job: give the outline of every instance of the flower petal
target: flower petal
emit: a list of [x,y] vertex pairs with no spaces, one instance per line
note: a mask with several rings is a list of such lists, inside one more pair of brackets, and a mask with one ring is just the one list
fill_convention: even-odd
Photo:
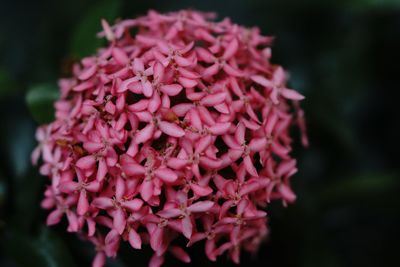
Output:
[[219,72],[220,68],[220,64],[218,63],[214,63],[214,64],[208,67],[202,72],[202,76],[204,77],[208,77],[216,75]]
[[94,83],[92,80],[89,80],[85,81],[74,87],[73,86],[73,91],[81,92],[94,87],[95,84]]
[[296,196],[293,192],[290,187],[285,184],[280,184],[278,187],[279,192],[280,192],[285,200],[289,202],[292,202],[296,200]]
[[140,236],[135,230],[131,228],[128,235],[128,240],[131,246],[136,249],[141,249],[141,245],[142,243]]
[[243,158],[244,165],[247,171],[250,175],[258,177],[258,174],[256,169],[253,164],[252,159],[251,160],[250,156],[247,156]]
[[193,182],[190,186],[195,195],[202,197],[209,195],[214,191],[209,186],[203,187],[197,184],[193,184]]
[[163,78],[165,69],[163,65],[160,61],[156,61],[153,66],[153,68],[154,78],[156,82],[161,82]]
[[249,147],[252,151],[257,152],[264,150],[267,143],[266,139],[263,137],[261,138],[255,138],[250,141],[249,146]]
[[206,96],[202,99],[201,99],[200,103],[205,106],[214,106],[220,104],[225,100],[226,96],[226,92],[220,92],[222,93],[211,94]]
[[291,89],[283,88],[282,88],[280,92],[282,96],[288,99],[295,100],[303,100],[305,97],[296,91]]
[[100,251],[98,251],[95,256],[92,263],[92,267],[104,267],[106,260],[106,256],[104,252]]
[[111,198],[103,197],[100,197],[96,198],[90,203],[94,206],[101,209],[109,209],[113,207],[113,202]]
[[201,212],[205,212],[209,210],[213,207],[215,203],[212,201],[200,201],[193,204],[188,207],[187,208],[188,211],[196,213]]
[[222,164],[222,160],[218,159],[212,159],[206,156],[202,156],[201,158],[200,156],[200,164],[201,166],[211,170],[218,169]]
[[237,69],[226,63],[226,64],[223,65],[223,68],[225,72],[229,75],[236,77],[241,77],[243,76],[243,72],[242,72],[238,69]]
[[198,82],[192,79],[185,78],[183,77],[179,77],[178,80],[181,85],[186,88],[191,88],[195,87],[198,83]]
[[140,176],[145,174],[145,168],[141,165],[134,163],[129,163],[125,164],[122,164],[122,168],[125,173],[129,176]]
[[153,88],[151,84],[147,79],[146,81],[142,81],[142,88],[143,94],[147,97],[151,97],[153,93]]
[[121,65],[127,65],[129,62],[130,61],[129,58],[123,49],[116,47],[115,46],[112,50],[112,55],[116,62]]
[[182,220],[181,224],[182,230],[183,235],[187,238],[190,239],[193,231],[193,227],[192,222],[190,216],[185,216]]
[[95,166],[96,162],[95,157],[93,155],[90,155],[83,157],[79,159],[76,163],[76,166],[80,168],[81,169],[88,170],[86,169],[91,169]]
[[157,252],[161,246],[163,242],[163,238],[164,234],[163,228],[159,227],[156,227],[152,233],[150,235],[150,245],[153,250]]
[[210,145],[212,141],[212,137],[209,135],[207,135],[203,137],[198,141],[196,142],[195,149],[195,154],[199,154],[206,150]]
[[154,173],[155,173],[156,176],[161,179],[165,182],[167,183],[171,183],[175,182],[178,178],[178,176],[175,172],[168,168],[162,167],[163,168],[156,169]]
[[164,262],[164,257],[162,254],[161,256],[156,254],[156,252],[151,258],[149,263],[149,267],[158,267],[162,266],[162,265]]
[[166,94],[170,96],[175,96],[179,94],[182,91],[183,87],[179,84],[170,84],[168,85],[162,85],[160,88],[161,91]]
[[105,247],[104,251],[105,251],[107,256],[110,257],[115,257],[117,253],[119,246],[120,240],[120,236],[118,232],[114,229],[112,229],[106,236],[104,242],[105,243]]
[[79,80],[86,80],[93,76],[96,72],[97,68],[97,66],[98,65],[94,64],[88,68],[84,69],[80,74],[78,77]]
[[125,80],[120,84],[118,89],[117,92],[120,93],[124,92],[128,90],[128,86],[134,82],[138,81],[138,78],[137,77],[133,77]]
[[143,61],[139,58],[135,58],[133,62],[133,69],[137,72],[143,72],[144,70],[144,65]]
[[175,246],[173,246],[169,248],[169,249],[171,253],[172,254],[178,259],[185,263],[190,263],[191,261],[190,257],[187,252],[185,252],[181,247]]
[[47,218],[46,223],[48,226],[54,225],[59,223],[63,215],[63,212],[61,210],[57,209],[56,209],[50,213]]
[[78,215],[83,215],[87,212],[89,208],[89,204],[88,202],[86,190],[81,190],[80,193],[77,206],[77,211]]
[[137,198],[132,200],[122,202],[121,206],[127,209],[132,212],[137,211],[142,207],[143,203],[144,202],[140,199]]
[[179,117],[183,117],[189,110],[191,110],[194,105],[191,103],[180,103],[182,104],[178,104],[172,107],[172,111]]
[[98,181],[102,181],[105,177],[107,173],[108,170],[106,160],[104,158],[100,158],[99,161],[98,168],[96,176],[96,180]]
[[136,144],[144,143],[152,138],[155,128],[153,124],[149,124],[146,126],[137,133],[136,134],[134,139]]
[[180,209],[172,208],[170,209],[165,209],[158,212],[157,215],[164,218],[174,218],[180,216],[182,213]]
[[273,83],[269,80],[263,76],[259,75],[254,75],[250,77],[253,81],[265,87],[273,87]]
[[238,144],[244,144],[245,142],[245,136],[246,128],[244,124],[243,123],[239,123],[236,129],[235,134],[235,140],[236,140]]
[[230,126],[231,128],[231,123],[229,122],[226,122],[222,123],[217,123],[210,127],[209,126],[209,130],[212,134],[217,135],[221,135],[226,134],[229,130]]
[[145,179],[141,185],[140,193],[142,197],[146,202],[149,201],[152,196],[153,196],[154,188],[152,181]]
[[188,161],[184,159],[174,158],[170,158],[167,163],[168,166],[174,169],[179,170],[185,167],[188,163]]
[[160,121],[158,127],[159,125],[159,129],[166,134],[173,137],[181,137],[185,135],[185,131],[177,125],[173,123],[171,123],[164,121]]
[[124,232],[125,228],[126,222],[125,212],[121,209],[119,208],[115,210],[113,224],[114,228],[120,235]]
[[142,99],[137,102],[128,106],[128,110],[132,111],[133,112],[143,111],[147,108],[149,104],[149,100],[147,99]]
[[68,182],[64,182],[60,183],[59,188],[60,191],[64,193],[71,193],[79,189],[79,183],[71,181],[66,181]]
[[238,50],[239,46],[238,40],[235,38],[233,38],[233,39],[228,45],[226,48],[222,57],[226,60],[228,60],[234,56]]

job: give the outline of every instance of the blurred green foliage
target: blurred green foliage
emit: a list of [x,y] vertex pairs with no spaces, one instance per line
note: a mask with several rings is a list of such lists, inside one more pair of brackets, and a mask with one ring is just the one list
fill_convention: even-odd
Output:
[[89,9],[85,15],[78,24],[72,34],[71,41],[71,45],[70,52],[72,56],[77,57],[83,57],[95,53],[96,49],[104,43],[102,39],[96,37],[96,34],[102,29],[99,22],[102,18],[108,21],[114,21],[118,16],[120,12],[121,6],[121,1],[117,0],[111,1],[99,1]]
[[[44,226],[46,212],[41,210],[40,201],[46,182],[30,164],[30,154],[34,147],[34,131],[38,123],[48,122],[54,117],[52,103],[58,96],[55,80],[68,74],[71,61],[94,52],[103,43],[94,36],[100,29],[100,19],[104,18],[111,22],[117,18],[133,17],[145,13],[149,8],[163,11],[191,8],[218,12],[220,18],[228,16],[238,23],[251,26],[258,25],[264,33],[277,36],[273,52],[273,61],[284,65],[291,74],[291,86],[307,96],[302,106],[306,109],[311,145],[308,149],[301,148],[297,141],[295,152],[299,162],[299,174],[292,179],[299,201],[285,209],[277,202],[269,207],[271,231],[270,240],[262,246],[258,256],[243,255],[242,266],[389,266],[397,257],[396,245],[399,235],[400,216],[397,197],[400,192],[400,181],[398,165],[399,137],[398,103],[399,95],[396,65],[400,57],[400,2],[395,0],[341,0],[335,1],[297,0],[266,1],[260,0],[204,1],[83,1],[17,0],[0,2],[0,111],[3,121],[0,134],[0,266],[12,267],[17,266],[88,266],[94,253],[93,248],[65,231],[65,224],[50,228]],[[110,266],[146,266],[151,251],[135,251],[123,246],[121,257],[108,262]],[[190,248],[194,266],[233,266],[223,258],[215,264],[204,260],[202,247]],[[168,259],[166,266],[181,266],[173,259]]]
[[33,237],[17,230],[8,231],[5,237],[7,243],[4,247],[5,252],[13,258],[19,266],[32,266],[33,263],[36,266],[61,267],[76,267],[75,261],[69,252],[64,242],[51,230],[42,225],[37,234]]
[[58,89],[55,85],[49,84],[43,84],[39,85],[36,85],[30,88],[26,95],[26,103],[32,116],[38,124],[43,124],[51,122],[54,118],[54,109],[53,105],[54,101],[58,99],[59,95]]

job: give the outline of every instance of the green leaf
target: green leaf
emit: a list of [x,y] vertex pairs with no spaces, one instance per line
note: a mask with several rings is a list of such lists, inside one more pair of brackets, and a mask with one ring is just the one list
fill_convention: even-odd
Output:
[[14,204],[13,202],[12,216],[9,216],[11,225],[21,231],[25,231],[28,232],[32,227],[38,219],[40,210],[40,199],[42,198],[44,186],[45,178],[39,175],[35,169],[30,169],[30,172],[24,177],[14,182],[14,188],[18,188],[16,189],[13,195]]
[[38,236],[34,243],[37,248],[39,253],[44,259],[46,263],[46,266],[53,267],[72,267],[76,266],[72,256],[68,248],[61,238],[52,231],[46,226],[42,226]]
[[11,78],[8,71],[5,69],[0,67],[0,97],[8,96],[11,93],[15,90],[16,85],[14,81]]
[[383,200],[384,196],[390,195],[391,190],[394,191],[399,185],[399,175],[396,173],[366,173],[350,176],[348,176],[333,182],[323,190],[322,190],[317,194],[318,202],[325,203],[330,203],[337,204],[341,202],[346,202],[350,199],[369,199],[373,198],[374,200],[378,197]]
[[[7,195],[8,191],[7,193],[8,186],[6,183],[5,177],[0,173],[0,215],[1,217],[5,215],[1,213],[5,210],[4,207],[6,203]],[[0,226],[1,228],[1,224],[0,222]]]
[[71,39],[71,45],[70,52],[72,56],[77,57],[83,57],[95,53],[97,48],[101,46],[104,40],[96,37],[96,34],[102,30],[101,25],[101,19],[105,19],[109,22],[113,22],[118,15],[121,5],[121,0],[116,0],[112,1],[104,0],[96,3],[87,13],[82,19],[75,30]]
[[354,0],[345,2],[343,4],[353,8],[363,9],[380,8],[395,8],[399,7],[400,4],[398,0]]
[[5,236],[5,241],[2,248],[6,255],[15,262],[18,266],[45,267],[73,267],[77,266],[68,248],[62,239],[45,226],[42,226],[37,236],[34,237],[19,231],[9,229]]
[[45,261],[40,256],[35,247],[30,236],[16,231],[12,231],[8,230],[2,243],[2,250],[7,257],[13,260],[16,264],[16,266],[33,266],[31,267],[40,266],[45,266]]
[[35,131],[33,123],[15,110],[11,110],[13,115],[12,118],[6,120],[6,124],[2,129],[0,136],[1,139],[0,144],[3,149],[3,154],[5,157],[3,161],[10,168],[12,176],[18,179],[22,179],[27,173],[31,165],[30,159],[30,155],[35,146],[34,135]]
[[22,93],[6,99],[0,103],[0,114],[10,114],[4,118],[4,124],[0,132],[0,142],[2,162],[1,163],[3,178],[7,185],[7,203],[6,208],[9,208],[6,215],[9,220],[12,220],[11,225],[20,229],[29,230],[38,214],[39,206],[39,196],[43,188],[44,178],[38,176],[38,171],[32,169],[31,160],[30,156],[36,144],[34,139],[35,131],[35,126],[26,108]]
[[41,124],[51,122],[54,118],[54,101],[58,99],[59,95],[59,92],[56,86],[52,84],[40,84],[42,85],[37,85],[31,88],[28,92],[26,96],[26,101],[31,114],[36,121]]

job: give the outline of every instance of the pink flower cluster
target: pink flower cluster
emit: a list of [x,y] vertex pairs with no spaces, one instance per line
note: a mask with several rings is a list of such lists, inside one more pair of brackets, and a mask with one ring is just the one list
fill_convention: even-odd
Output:
[[[73,67],[73,77],[60,80],[61,97],[55,104],[55,121],[38,129],[37,138],[39,145],[31,157],[35,164],[41,156],[43,162],[39,172],[51,179],[42,204],[43,208],[52,210],[47,219],[47,225],[57,224],[66,215],[69,232],[77,232],[96,246],[97,253],[93,262],[95,267],[104,266],[106,257],[116,257],[121,241],[128,241],[134,249],[141,249],[142,244],[149,244],[155,254],[149,262],[152,267],[161,266],[167,251],[184,262],[190,262],[190,257],[184,248],[204,239],[206,256],[212,261],[225,252],[238,264],[241,248],[254,253],[267,233],[267,215],[264,210],[271,199],[281,199],[285,203],[294,201],[296,197],[291,189],[289,179],[296,171],[296,160],[290,156],[291,148],[290,126],[296,124],[305,132],[303,113],[297,102],[304,97],[286,86],[287,77],[282,67],[270,63],[272,38],[260,35],[258,28],[245,28],[225,19],[220,22],[212,22],[213,14],[187,10],[166,14],[151,11],[145,16],[130,20],[123,20],[112,26],[102,20],[103,30],[99,35],[108,39],[108,46],[100,49],[96,55],[84,58]],[[303,143],[308,142],[304,135]]]

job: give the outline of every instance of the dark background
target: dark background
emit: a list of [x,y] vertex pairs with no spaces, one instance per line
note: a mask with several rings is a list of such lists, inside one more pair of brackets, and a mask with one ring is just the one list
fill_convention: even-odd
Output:
[[[29,163],[30,153],[35,146],[34,132],[39,122],[49,121],[52,102],[57,95],[55,87],[56,80],[64,75],[73,60],[91,53],[102,43],[93,36],[100,30],[99,19],[103,17],[113,21],[116,17],[127,18],[145,14],[149,8],[166,11],[188,8],[219,12],[219,19],[229,15],[235,22],[249,26],[259,25],[263,33],[277,36],[273,51],[273,61],[283,65],[291,74],[291,86],[307,96],[302,104],[305,109],[311,146],[304,150],[297,141],[295,153],[299,163],[299,172],[292,180],[299,201],[285,209],[278,202],[269,207],[271,235],[255,258],[244,253],[241,266],[395,266],[398,260],[400,213],[398,196],[400,192],[399,151],[399,91],[400,33],[400,1],[390,0],[303,1],[293,0],[267,1],[260,0],[228,1],[205,0],[199,1],[99,1],[66,0],[8,1],[0,0],[0,249],[0,266],[39,266],[44,267],[73,266],[88,266],[94,253],[92,246],[82,242],[73,234],[66,233],[65,224],[49,228],[44,226],[46,212],[41,210],[39,205],[46,182]],[[120,258],[108,261],[111,267],[146,266],[150,255],[150,249],[134,251],[123,245]],[[194,266],[235,266],[222,256],[216,264],[206,261],[201,244],[190,251]],[[168,257],[165,266],[182,266],[175,260]]]

